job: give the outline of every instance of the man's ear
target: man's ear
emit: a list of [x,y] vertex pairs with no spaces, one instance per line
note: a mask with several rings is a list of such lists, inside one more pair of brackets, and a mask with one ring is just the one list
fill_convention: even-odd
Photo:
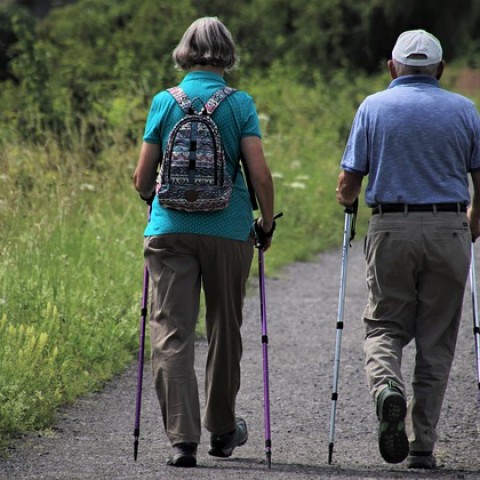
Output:
[[445,67],[445,61],[442,60],[439,65],[438,68],[437,73],[435,77],[439,81],[444,71]]
[[387,67],[393,80],[397,78],[398,76],[393,60],[388,60],[387,63]]

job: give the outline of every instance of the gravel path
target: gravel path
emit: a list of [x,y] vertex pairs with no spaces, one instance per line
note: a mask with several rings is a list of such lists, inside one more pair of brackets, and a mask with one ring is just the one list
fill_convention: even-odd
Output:
[[[363,330],[360,318],[366,296],[361,239],[354,242],[350,252],[341,361],[339,393],[333,463],[328,465],[328,440],[341,252],[340,248],[322,254],[310,263],[296,263],[286,268],[278,278],[267,280],[266,287],[268,316],[272,437],[272,469],[266,468],[264,452],[262,357],[258,289],[253,289],[245,304],[244,347],[242,386],[238,399],[238,413],[247,419],[250,435],[248,444],[236,450],[231,459],[217,459],[208,456],[208,435],[205,431],[198,455],[199,467],[195,469],[177,469],[164,465],[169,449],[162,427],[150,377],[149,363],[146,361],[139,456],[137,463],[133,462],[133,435],[136,381],[136,364],[108,384],[103,392],[89,395],[61,412],[55,428],[41,436],[30,436],[9,449],[6,457],[0,459],[0,479],[121,480],[197,479],[266,480],[441,478],[446,479],[480,479],[480,409],[478,405],[470,296],[467,290],[461,334],[441,421],[436,454],[441,468],[435,472],[410,471],[403,465],[390,465],[383,462],[377,450],[374,406],[368,394],[364,375],[362,347]],[[202,386],[206,343],[200,340],[197,345],[197,372]],[[409,380],[414,348],[408,347],[404,359],[404,375]]]

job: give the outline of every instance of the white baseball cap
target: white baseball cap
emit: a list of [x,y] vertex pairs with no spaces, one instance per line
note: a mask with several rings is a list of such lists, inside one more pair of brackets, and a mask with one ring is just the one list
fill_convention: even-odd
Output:
[[412,66],[427,66],[437,64],[442,61],[442,48],[438,39],[434,36],[424,30],[419,29],[403,32],[398,38],[392,52],[392,58],[397,61],[405,65]]

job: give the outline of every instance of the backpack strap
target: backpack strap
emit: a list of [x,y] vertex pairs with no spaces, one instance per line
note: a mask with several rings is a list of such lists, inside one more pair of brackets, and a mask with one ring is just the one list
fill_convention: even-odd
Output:
[[[203,107],[202,112],[203,112],[209,115],[212,115],[216,109],[225,98],[236,91],[236,89],[229,87],[223,87],[216,91]],[[186,113],[191,113],[191,109],[193,108],[193,102],[179,85],[168,89],[167,90],[174,98],[178,104],[182,109]]]
[[178,86],[167,89],[167,90],[173,97],[185,113],[190,113],[192,108],[192,102],[181,87]]
[[215,92],[212,96],[206,103],[203,110],[207,115],[212,115],[216,109],[225,98],[236,91],[236,89],[229,87],[223,87]]

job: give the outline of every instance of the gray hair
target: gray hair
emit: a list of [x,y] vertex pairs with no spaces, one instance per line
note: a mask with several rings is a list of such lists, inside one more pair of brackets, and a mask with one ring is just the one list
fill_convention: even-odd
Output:
[[184,34],[182,38],[172,54],[173,59],[176,67],[182,70],[188,70],[197,65],[205,65],[222,68],[229,70],[235,67],[239,60],[231,33],[217,17],[202,17],[193,22]]
[[427,75],[435,77],[438,73],[439,63],[431,65],[425,66],[413,66],[405,65],[393,59],[394,66],[398,76],[413,75]]

